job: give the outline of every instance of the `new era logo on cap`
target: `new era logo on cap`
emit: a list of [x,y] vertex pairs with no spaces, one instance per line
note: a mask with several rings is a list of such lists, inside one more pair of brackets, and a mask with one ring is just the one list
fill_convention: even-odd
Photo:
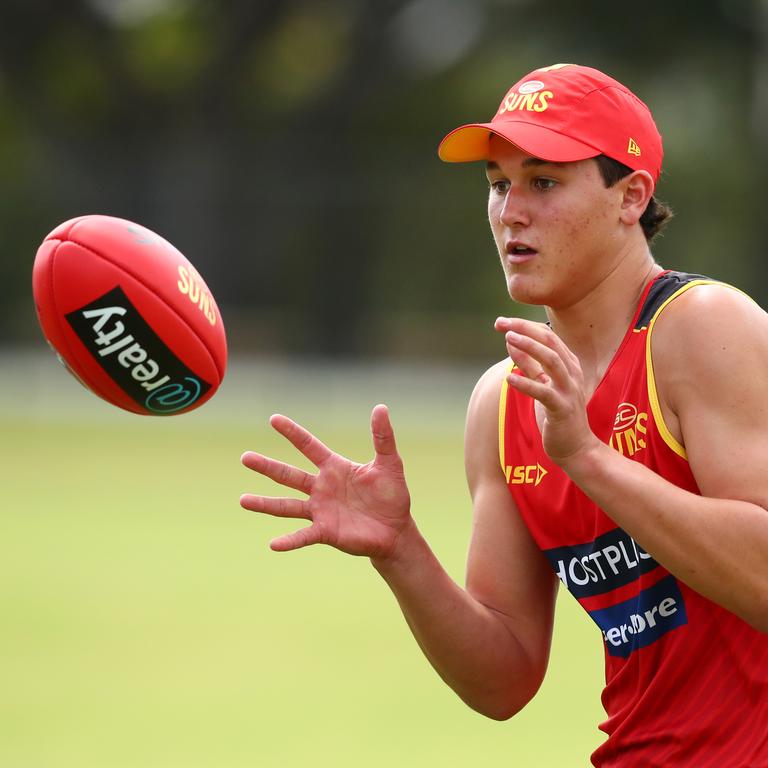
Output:
[[578,161],[603,154],[625,164],[634,170],[645,170],[657,181],[660,174],[663,155],[662,140],[648,107],[625,86],[596,69],[572,64],[558,64],[532,71],[509,89],[490,122],[465,124],[447,135],[440,144],[439,155],[444,161],[461,162],[487,159],[490,133],[499,135],[535,157],[558,162]]

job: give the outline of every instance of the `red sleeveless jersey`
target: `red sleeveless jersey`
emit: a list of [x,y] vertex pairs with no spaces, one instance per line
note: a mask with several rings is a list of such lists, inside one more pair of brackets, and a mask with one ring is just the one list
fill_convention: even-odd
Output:
[[[596,506],[544,452],[534,413],[534,401],[504,384],[500,407],[500,459],[511,494],[532,535],[561,580],[601,630],[605,649],[606,683],[601,699],[608,719],[599,726],[609,737],[591,756],[594,766],[632,768],[642,767],[755,768],[768,767],[768,635],[759,632],[732,613],[711,602],[671,575]],[[627,334],[588,405],[589,424],[597,436],[627,458],[638,461],[677,486],[699,493],[682,447],[664,424],[657,397],[649,346],[654,323],[667,304],[688,289],[714,281],[685,273],[664,272],[647,285]]]

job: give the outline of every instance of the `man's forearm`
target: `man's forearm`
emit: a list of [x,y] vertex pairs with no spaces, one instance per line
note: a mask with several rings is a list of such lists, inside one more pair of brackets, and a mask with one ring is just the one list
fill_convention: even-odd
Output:
[[382,560],[371,559],[373,564],[392,590],[420,647],[440,676],[470,707],[491,718],[505,720],[521,709],[534,696],[543,676],[543,670],[537,670],[520,642],[499,614],[478,601],[453,581],[441,565],[414,524],[403,534],[395,556]]
[[740,616],[758,629],[768,632],[768,511],[758,505],[744,501],[703,497],[677,487],[643,465],[620,455],[604,443],[596,443],[589,449],[561,463],[563,468],[571,478],[595,503],[664,567],[701,594]]

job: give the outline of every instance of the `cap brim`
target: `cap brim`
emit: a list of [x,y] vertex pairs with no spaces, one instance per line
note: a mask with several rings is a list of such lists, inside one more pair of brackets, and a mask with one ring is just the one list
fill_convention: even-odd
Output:
[[479,123],[463,125],[455,129],[443,138],[438,149],[438,156],[445,162],[469,162],[489,159],[489,139],[491,134],[497,135],[515,145],[528,154],[538,158],[555,162],[568,162],[582,160],[600,155],[601,151],[587,144],[566,136],[546,127],[508,120],[495,123]]

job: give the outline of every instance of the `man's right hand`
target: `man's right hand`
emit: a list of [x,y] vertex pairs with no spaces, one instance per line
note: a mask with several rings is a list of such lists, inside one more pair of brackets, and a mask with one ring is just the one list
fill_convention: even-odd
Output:
[[277,537],[269,544],[274,551],[287,551],[319,543],[327,544],[350,554],[385,559],[394,555],[399,536],[411,523],[409,494],[386,405],[377,405],[372,411],[371,426],[375,456],[372,461],[364,465],[353,462],[332,451],[316,437],[297,423],[282,415],[273,415],[270,420],[272,427],[287,439],[319,469],[314,474],[254,452],[247,452],[240,458],[244,465],[284,486],[306,493],[307,498],[271,497],[249,494],[241,496],[240,503],[244,508],[279,517],[311,520],[311,525],[295,532]]

